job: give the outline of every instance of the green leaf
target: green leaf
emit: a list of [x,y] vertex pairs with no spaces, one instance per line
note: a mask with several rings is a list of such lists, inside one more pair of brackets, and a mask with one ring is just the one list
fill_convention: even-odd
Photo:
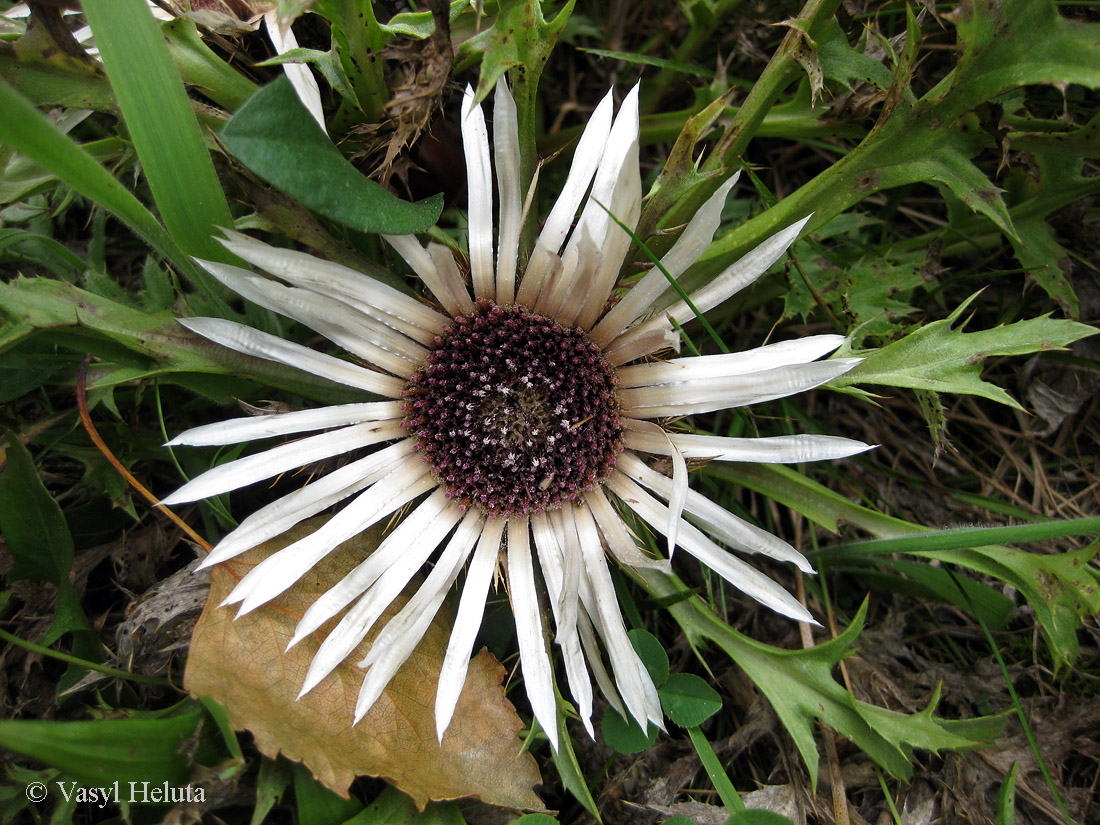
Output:
[[0,746],[54,767],[83,784],[102,787],[115,781],[160,784],[182,785],[190,778],[193,767],[189,746],[193,748],[203,715],[200,708],[193,706],[188,712],[162,718],[123,718],[73,722],[26,720],[0,721]]
[[565,787],[581,804],[598,823],[602,822],[599,812],[599,808],[585,780],[574,750],[572,739],[567,726],[567,711],[572,709],[560,694],[555,684],[555,695],[557,704],[558,750],[551,749],[552,757],[560,779]]
[[582,52],[631,64],[650,66],[664,69],[678,73],[709,79],[714,77],[714,71],[704,68],[671,60],[642,54],[595,48],[578,48]]
[[252,807],[252,816],[250,825],[263,825],[267,820],[268,814],[281,799],[291,780],[289,767],[285,760],[277,760],[261,757],[256,782],[256,789],[255,800]]
[[511,68],[521,68],[531,86],[535,87],[545,64],[561,32],[572,13],[576,0],[569,0],[552,20],[547,21],[543,14],[543,4],[538,0],[502,0],[499,11],[491,27],[481,32],[465,42],[460,49],[460,54],[481,54],[480,74],[476,94],[478,100],[484,100],[497,81]]
[[775,812],[759,809],[752,809],[737,812],[726,821],[726,825],[793,825],[790,819]]
[[869,83],[884,91],[890,87],[892,79],[891,71],[883,63],[860,52],[848,44],[847,38],[834,16],[824,23],[822,32],[817,39],[817,54],[826,78],[837,81],[850,90],[858,83]]
[[[937,753],[942,749],[961,750],[973,749],[993,742],[1002,732],[1010,711],[980,720],[981,726],[960,727],[947,725],[945,721],[934,716],[933,712],[940,699],[940,685],[924,710],[913,714],[906,714],[853,700],[853,705],[876,733],[888,740],[896,743],[899,750],[907,760],[911,760],[914,746]],[[979,720],[964,720],[973,723]]]
[[104,208],[124,222],[152,247],[169,259],[193,283],[207,290],[209,296],[220,294],[220,289],[211,287],[212,280],[196,266],[167,231],[134,195],[127,190],[85,149],[55,127],[26,100],[5,83],[0,82],[0,108],[6,115],[0,119],[0,141],[26,156],[78,192]]
[[1100,572],[1091,561],[1100,546],[1098,542],[1076,551],[1055,555],[1032,554],[995,543],[1007,541],[1035,541],[1065,536],[1087,534],[1097,530],[1098,519],[1091,518],[992,528],[965,528],[937,531],[885,515],[853,503],[793,469],[779,465],[729,465],[720,468],[710,467],[704,472],[755,491],[789,507],[835,534],[842,519],[884,540],[830,548],[810,554],[815,562],[850,555],[854,549],[870,554],[891,554],[901,552],[959,565],[1014,585],[1029,602],[1048,642],[1056,668],[1075,662],[1078,652],[1076,633],[1083,619],[1100,611]]
[[230,151],[257,175],[319,213],[357,231],[374,233],[407,234],[425,231],[435,223],[442,209],[442,196],[438,195],[415,203],[402,201],[360,173],[346,160],[301,103],[289,81],[282,77],[258,91],[222,129],[222,138]]
[[532,813],[520,817],[512,821],[510,825],[559,825],[558,820],[553,817],[546,814]]
[[655,743],[659,730],[650,722],[644,732],[634,719],[625,719],[613,708],[609,708],[605,711],[602,721],[602,732],[605,743],[620,754],[633,754],[642,752],[648,749]]
[[443,825],[452,821],[457,813],[457,822],[461,824],[465,820],[450,803],[429,803],[423,812],[418,811],[411,797],[392,786],[388,786],[357,815],[346,821],[344,825]]
[[231,112],[240,107],[257,89],[257,85],[224,61],[206,45],[193,21],[185,17],[179,17],[162,24],[161,29],[170,54],[186,84],[194,85],[207,97]]
[[1019,404],[1002,389],[981,379],[981,362],[992,355],[1018,355],[1063,348],[1071,342],[1096,333],[1094,328],[1075,322],[1043,316],[972,333],[963,332],[965,321],[956,329],[952,328],[977,295],[972,295],[947,318],[927,324],[897,341],[877,350],[856,353],[865,359],[848,373],[830,384],[835,387],[845,387],[857,384],[875,384],[979,396],[1022,410]]
[[[834,571],[852,573],[869,583],[882,589],[907,594],[915,598],[947,602],[967,610],[972,609],[989,626],[995,629],[1001,629],[1014,608],[1013,602],[996,589],[968,578],[954,577],[946,570],[923,563],[886,557],[877,559],[876,567],[871,567],[834,563],[830,565]],[[958,592],[955,582],[964,589],[965,595]],[[899,576],[886,571],[895,571]]]
[[[865,602],[850,626],[839,637],[805,650],[779,650],[738,633],[718,618],[700,598],[694,598],[671,605],[669,612],[685,632],[694,650],[700,649],[708,639],[725,651],[768,698],[808,767],[812,784],[817,784],[818,756],[813,734],[815,719],[819,719],[846,737],[893,775],[906,780],[913,773],[909,756],[913,746],[970,747],[985,743],[968,735],[969,729],[957,729],[928,713],[923,718],[911,719],[903,714],[890,718],[890,725],[880,731],[865,719],[879,710],[854,699],[831,675],[836,663],[847,655],[861,630],[866,610]],[[631,573],[653,596],[664,597],[686,589],[681,580],[650,569]]]
[[672,674],[659,691],[660,700],[665,713],[675,723],[683,727],[697,727],[721,709],[722,703],[720,696],[702,679],[694,674],[684,673]]
[[73,651],[81,658],[96,660],[102,659],[102,651],[96,634],[85,614],[70,578],[74,555],[73,539],[60,507],[45,488],[29,453],[19,437],[8,430],[4,435],[7,444],[4,467],[0,475],[0,530],[12,555],[13,565],[7,577],[9,582],[29,579],[53,583],[58,589],[54,620],[41,643],[49,646],[67,632],[74,632]]
[[1014,761],[998,792],[995,821],[995,825],[1015,825],[1015,807],[1016,785],[1018,770],[1018,763]]
[[86,269],[86,263],[65,246],[52,238],[17,228],[0,228],[0,263],[26,263],[32,265],[45,267],[61,277],[71,281]]
[[231,226],[231,215],[181,78],[171,58],[162,32],[143,0],[87,0],[81,5],[92,31],[149,185],[165,226],[188,255],[228,262],[236,260],[214,238],[218,227]]
[[[297,819],[300,825],[330,825],[343,822],[365,810],[363,804],[353,797],[349,799],[342,798],[316,780],[305,766],[299,763],[294,763],[293,768],[294,789],[297,806]],[[410,805],[412,801],[397,791],[398,796],[403,797]],[[400,804],[400,800],[394,800],[395,807]]]
[[[0,353],[6,352],[38,332],[51,329],[55,340],[84,351],[108,350],[112,362],[93,366],[89,374],[89,390],[105,388],[145,378],[183,373],[213,374],[220,383],[230,376],[249,378],[271,387],[279,387],[325,403],[346,403],[362,395],[301,371],[258,358],[244,356],[210,342],[184,329],[169,311],[149,312],[119,304],[67,283],[43,278],[20,279],[0,284],[0,311],[9,318],[0,330]],[[176,379],[200,386],[184,374]]]
[[670,670],[668,656],[661,642],[652,634],[642,628],[636,628],[628,632],[632,645],[644,664],[655,686],[659,688],[668,679]]

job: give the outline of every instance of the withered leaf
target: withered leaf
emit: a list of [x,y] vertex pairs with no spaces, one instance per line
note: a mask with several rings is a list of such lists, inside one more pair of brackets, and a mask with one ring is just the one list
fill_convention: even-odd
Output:
[[382,777],[409,795],[421,810],[427,802],[473,796],[487,803],[521,809],[544,810],[532,787],[542,780],[533,756],[521,750],[521,721],[503,692],[504,667],[485,649],[474,658],[451,725],[440,745],[435,734],[434,705],[437,680],[451,629],[446,611],[441,611],[415,652],[399,671],[375,706],[360,723],[352,728],[354,708],[364,672],[353,665],[364,657],[377,630],[405,603],[405,595],[398,599],[368,637],[339,668],[300,701],[295,699],[317,646],[339,617],[288,652],[284,650],[299,619],[318,595],[337,582],[375,546],[378,539],[363,534],[347,542],[280,598],[237,620],[234,607],[218,608],[238,580],[263,559],[320,526],[316,518],[212,571],[210,597],[193,634],[184,684],[194,695],[211,696],[225,706],[234,728],[252,731],[259,751],[273,758],[279,753],[305,764],[323,784],[344,797],[357,774]]

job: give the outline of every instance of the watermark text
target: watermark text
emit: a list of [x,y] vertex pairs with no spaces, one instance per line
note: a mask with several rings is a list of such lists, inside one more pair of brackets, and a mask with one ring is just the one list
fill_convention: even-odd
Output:
[[100,787],[82,785],[75,781],[56,781],[52,783],[33,782],[27,785],[26,794],[29,800],[36,803],[44,801],[51,793],[58,794],[64,801],[92,805],[103,809],[106,805],[126,802],[131,804],[150,803],[164,803],[205,802],[205,788],[188,785],[172,787],[168,782],[156,783],[145,781],[116,782]]

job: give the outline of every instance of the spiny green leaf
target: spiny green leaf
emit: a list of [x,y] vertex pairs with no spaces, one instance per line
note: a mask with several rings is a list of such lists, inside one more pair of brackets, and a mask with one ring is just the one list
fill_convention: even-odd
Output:
[[510,68],[522,68],[528,83],[535,87],[543,67],[574,7],[576,0],[571,0],[549,21],[544,18],[541,0],[504,0],[492,26],[466,41],[459,50],[462,55],[479,54],[481,58],[480,74],[476,94],[477,101],[484,100],[496,83]]
[[991,744],[1003,731],[1008,712],[984,719],[984,728],[959,731],[951,729],[933,714],[940,697],[940,688],[938,685],[926,708],[916,713],[906,714],[853,700],[854,707],[875,731],[888,740],[895,743],[900,755],[907,760],[911,760],[914,747],[938,753],[941,749],[958,750],[968,750]]
[[891,72],[883,63],[858,51],[848,44],[846,36],[834,17],[823,26],[823,32],[817,37],[817,53],[826,77],[836,81],[851,90],[856,83],[870,83],[882,90],[889,89],[891,82]]
[[1062,348],[1079,339],[1095,333],[1096,329],[1079,323],[1045,316],[1004,325],[988,330],[969,333],[953,327],[977,295],[969,298],[947,318],[927,324],[901,339],[877,350],[857,354],[865,359],[851,371],[833,382],[833,386],[844,387],[860,384],[874,384],[979,396],[1022,410],[1019,404],[1000,388],[981,379],[981,363],[990,356],[1024,354]]
[[[948,728],[945,722],[929,714],[927,718],[911,720],[903,715],[891,720],[891,726],[881,731],[869,724],[864,717],[867,706],[857,701],[833,678],[832,669],[838,661],[848,655],[862,627],[866,609],[865,602],[849,627],[838,637],[808,649],[788,651],[774,648],[737,633],[711,611],[701,599],[695,598],[671,606],[670,612],[686,634],[694,649],[699,649],[709,639],[729,655],[769,699],[808,767],[812,783],[817,784],[818,757],[813,735],[814,719],[819,719],[849,738],[880,765],[899,778],[908,778],[913,770],[905,749],[928,742],[955,741],[960,737],[973,744],[978,744],[963,731]],[[647,570],[632,573],[654,596],[665,596],[684,589],[683,583],[673,576]],[[930,723],[944,732],[939,737],[931,727]]]
[[1100,612],[1100,571],[1090,562],[1097,552],[1098,543],[1069,553],[1050,555],[1028,553],[996,543],[1011,540],[1038,540],[1095,531],[1092,519],[1084,520],[1081,526],[1058,521],[1008,527],[933,531],[926,527],[893,518],[851,502],[787,466],[748,464],[706,469],[707,473],[766,495],[835,533],[842,519],[884,540],[828,549],[812,554],[815,561],[849,553],[861,546],[882,554],[904,552],[961,566],[993,577],[1017,587],[1033,609],[1049,645],[1056,668],[1075,662],[1078,652],[1076,633],[1085,617]]
[[407,234],[425,231],[435,223],[442,208],[442,196],[438,195],[415,203],[402,201],[360,173],[346,160],[301,103],[285,76],[266,86],[250,99],[224,127],[222,137],[230,151],[256,174],[317,212],[357,231],[393,234]]

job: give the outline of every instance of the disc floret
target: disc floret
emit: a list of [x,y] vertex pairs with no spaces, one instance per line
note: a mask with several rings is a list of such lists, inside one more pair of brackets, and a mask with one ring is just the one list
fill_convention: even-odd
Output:
[[504,307],[482,300],[472,314],[455,317],[437,338],[425,362],[410,378],[404,394],[405,426],[418,439],[417,448],[451,496],[465,507],[476,507],[493,516],[536,513],[559,506],[596,485],[609,474],[622,447],[622,431],[615,389],[618,380],[597,346],[580,327],[566,327],[521,306]]

